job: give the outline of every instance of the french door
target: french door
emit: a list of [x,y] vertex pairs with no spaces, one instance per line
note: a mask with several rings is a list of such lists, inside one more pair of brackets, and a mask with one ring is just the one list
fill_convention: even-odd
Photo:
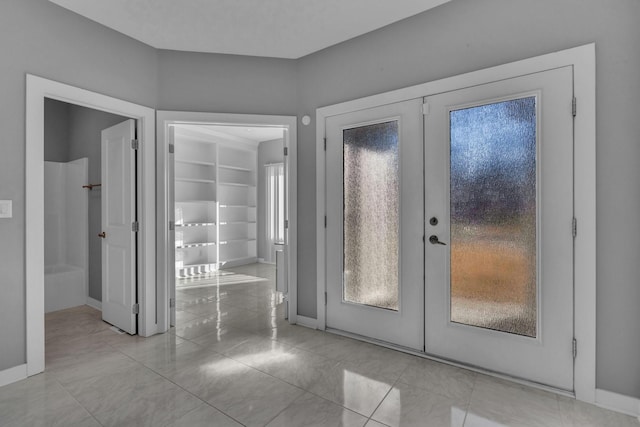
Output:
[[326,120],[327,204],[327,326],[422,351],[423,347],[423,250],[422,129],[421,98],[331,117]]
[[423,351],[429,354],[568,390],[573,389],[573,164],[572,67],[566,67],[331,117],[326,119],[327,257],[327,326]]
[[558,69],[427,97],[428,113],[425,117],[425,211],[427,243],[425,249],[426,294],[425,305],[426,352],[567,390],[573,389],[573,164],[572,67]]

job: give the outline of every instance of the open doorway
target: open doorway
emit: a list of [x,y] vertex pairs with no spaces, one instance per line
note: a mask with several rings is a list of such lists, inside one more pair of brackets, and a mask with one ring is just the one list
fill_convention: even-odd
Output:
[[[155,177],[154,173],[155,155],[152,143],[155,133],[152,109],[89,91],[27,74],[26,113],[26,244],[27,262],[26,266],[27,362],[24,366],[24,376],[34,375],[45,370],[45,176],[45,103],[47,99],[59,101],[124,117],[129,134],[107,135],[107,139],[120,140],[120,148],[137,146],[137,154],[129,159],[131,176],[137,175],[139,179],[131,186],[130,197],[132,210],[137,210],[137,224],[127,224],[129,233],[136,225],[136,236],[137,256],[132,257],[132,280],[129,287],[138,294],[132,301],[139,305],[129,307],[130,317],[136,321],[138,335],[147,336],[156,334],[155,311],[155,213]],[[119,177],[121,182],[133,182],[129,177],[123,179],[124,174],[112,173],[111,177]],[[66,265],[71,260],[56,261]],[[136,143],[131,140],[129,135],[135,135]],[[87,293],[80,297],[86,301]],[[92,185],[91,181],[82,185]],[[101,158],[106,158],[103,151]],[[101,305],[104,311],[104,300]]]
[[[295,180],[295,117],[216,115],[192,113],[159,112],[157,121],[160,146],[165,145],[166,150],[159,151],[159,181],[167,184],[164,192],[157,194],[165,217],[159,221],[159,235],[166,246],[159,252],[159,278],[164,277],[166,285],[166,299],[159,298],[167,317],[158,322],[168,328],[176,325],[176,334],[192,339],[197,334],[203,335],[223,318],[234,322],[246,329],[266,318],[272,319],[274,323],[286,321],[295,322],[295,273],[295,221],[291,221],[295,216]],[[271,170],[275,164],[280,165],[279,175],[275,176]]]
[[44,191],[45,229],[44,241],[45,253],[45,312],[49,313],[86,304],[101,311],[102,291],[102,255],[100,234],[102,230],[101,217],[102,196],[101,161],[101,131],[128,119],[124,117],[48,98],[45,101],[44,153],[45,171]]

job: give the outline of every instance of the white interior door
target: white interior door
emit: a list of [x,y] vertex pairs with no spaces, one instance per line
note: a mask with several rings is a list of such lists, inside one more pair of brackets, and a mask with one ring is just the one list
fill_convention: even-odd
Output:
[[102,319],[131,334],[136,334],[136,311],[133,307],[136,303],[136,234],[132,226],[136,218],[135,179],[135,151],[132,147],[132,141],[135,136],[135,120],[129,120],[102,131],[101,158],[102,194],[101,198],[102,228]]
[[423,229],[422,100],[418,99],[330,117],[326,119],[327,257],[326,326],[418,350],[424,349],[423,316]]
[[425,117],[425,198],[426,234],[425,259],[426,281],[426,353],[568,390],[573,390],[573,165],[572,68],[567,67],[427,97],[428,113]]

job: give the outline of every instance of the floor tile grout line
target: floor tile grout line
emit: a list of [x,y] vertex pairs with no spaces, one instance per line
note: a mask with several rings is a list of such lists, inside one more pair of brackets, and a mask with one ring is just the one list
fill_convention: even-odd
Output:
[[463,420],[462,427],[464,427],[467,421],[468,413],[469,415],[469,410],[471,405],[471,401],[473,397],[473,394],[476,388],[478,378],[478,374],[477,373],[474,375],[474,379],[472,387],[471,392],[469,395],[469,399],[466,405],[465,410],[465,414]]
[[104,427],[104,424],[99,421],[96,417],[94,413],[92,412],[81,403],[57,378],[53,378],[60,387],[62,387],[65,392],[81,407],[89,414],[91,418],[95,420],[99,425]]
[[[404,373],[408,368],[408,364],[402,371],[395,381],[393,383],[385,395],[374,409],[371,414],[368,418],[367,423],[370,421],[375,413],[379,408],[397,384]],[[379,421],[375,420],[373,420],[377,422]]]
[[[246,425],[228,414],[219,408],[200,397],[194,393],[186,389],[161,373],[150,367],[142,362],[132,358],[132,359],[160,377],[164,379],[182,390],[187,393],[199,400],[203,403],[215,409],[236,422],[243,426],[247,426]],[[193,410],[188,412],[179,418],[181,418],[191,412],[198,408],[194,408]]]
[[303,391],[303,392],[294,399],[285,407],[276,414],[276,415],[269,419],[269,420],[263,427],[267,426],[274,420],[290,407],[307,392],[307,391],[299,387],[296,387]]
[[[237,422],[243,426],[246,426],[238,420],[232,417],[228,414],[181,386],[154,369],[132,356],[115,347],[109,343],[104,343],[116,352],[122,355],[145,368],[189,394],[201,401],[201,402],[210,406],[236,422]],[[66,392],[84,409],[102,426],[104,425],[96,419],[94,414],[91,412],[78,401],[72,393],[68,391],[66,387],[56,379],[56,382],[63,387]],[[177,418],[176,420],[191,412],[190,411]],[[91,377],[87,377],[87,379],[91,378],[95,378],[95,376]]]

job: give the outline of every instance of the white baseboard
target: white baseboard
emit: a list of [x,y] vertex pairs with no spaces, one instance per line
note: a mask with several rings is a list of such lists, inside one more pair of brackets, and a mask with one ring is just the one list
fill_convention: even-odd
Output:
[[259,258],[257,262],[263,264],[271,265],[275,265],[275,262],[269,262],[264,260],[266,259],[262,258]]
[[596,389],[596,399],[595,404],[601,407],[619,412],[636,417],[640,417],[640,399],[600,389]]
[[90,297],[87,297],[86,305],[87,305],[100,311],[102,311],[102,308],[101,301],[99,301]]
[[317,319],[299,315],[297,315],[296,318],[296,324],[302,326],[307,327],[313,329],[317,329]]
[[23,364],[18,366],[0,371],[0,387],[19,381],[23,379],[27,378],[27,365]]

